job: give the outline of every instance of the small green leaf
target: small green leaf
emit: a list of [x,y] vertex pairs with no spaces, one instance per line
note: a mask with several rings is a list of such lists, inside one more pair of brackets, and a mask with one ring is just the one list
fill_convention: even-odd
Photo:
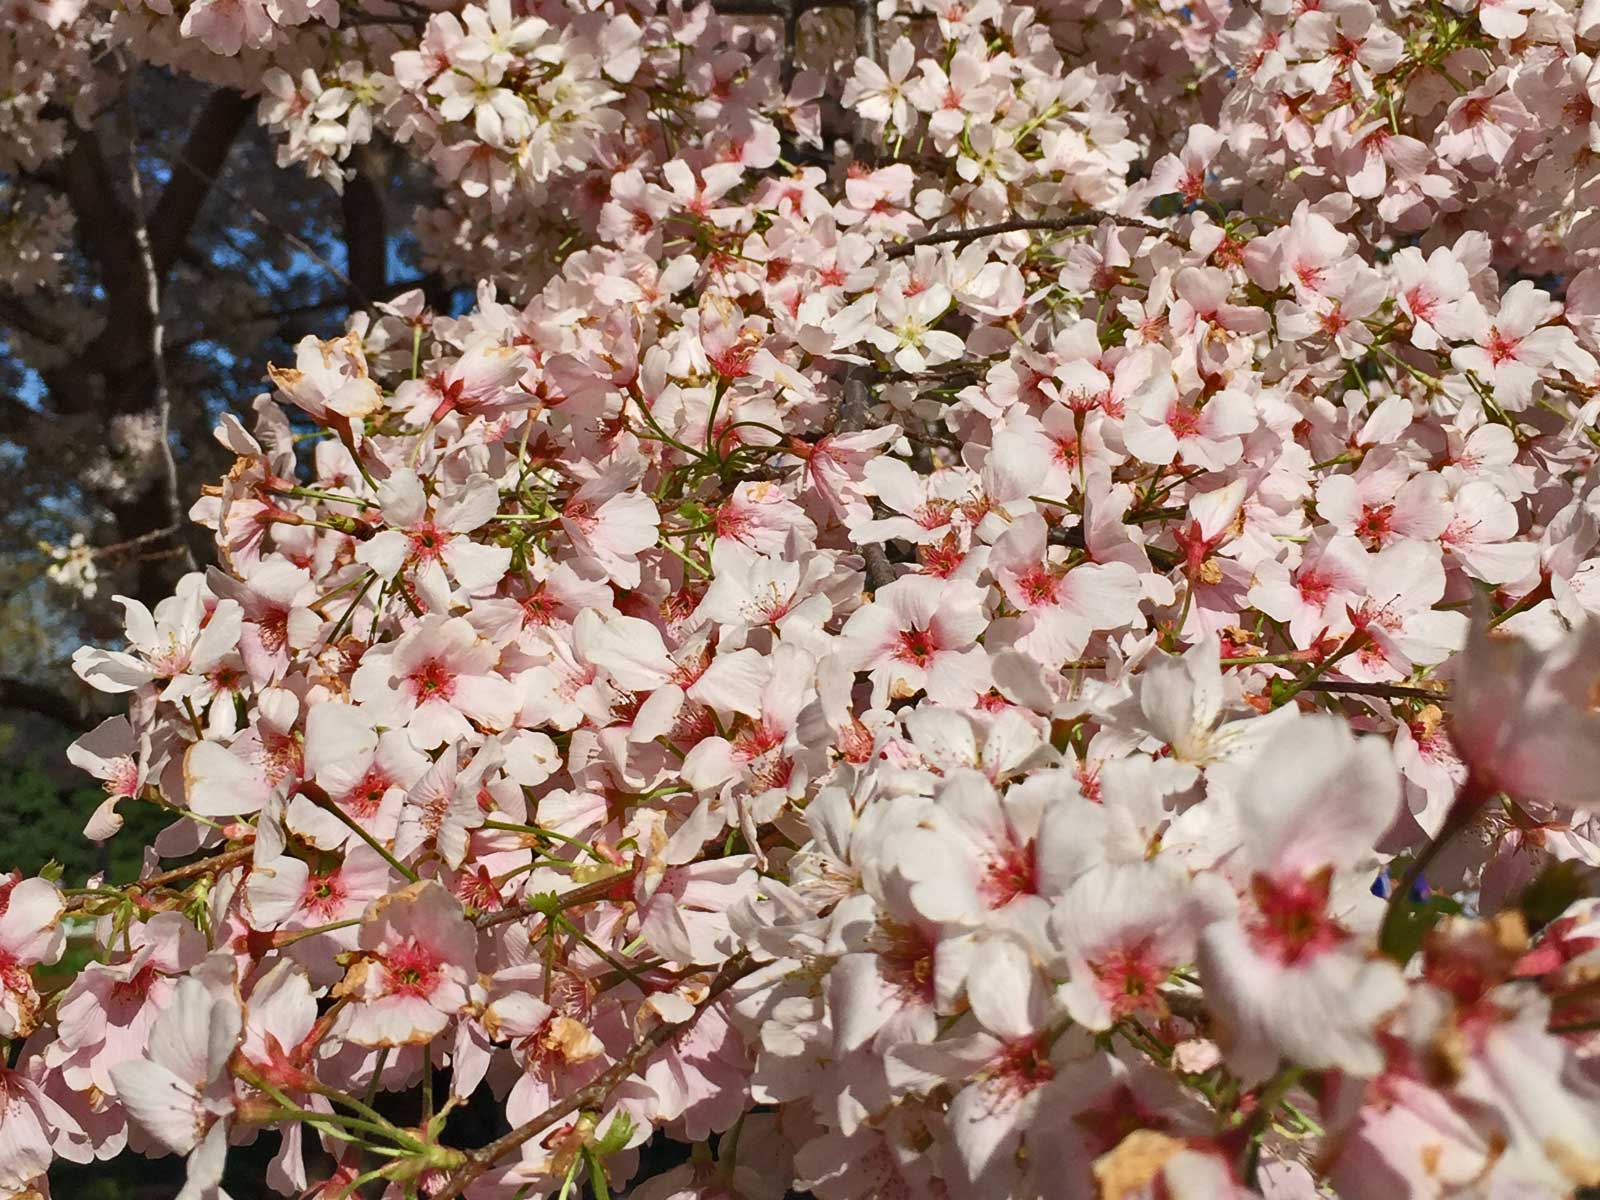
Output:
[[597,1142],[594,1143],[594,1152],[602,1157],[616,1153],[624,1148],[632,1137],[635,1129],[634,1121],[625,1113],[618,1113]]

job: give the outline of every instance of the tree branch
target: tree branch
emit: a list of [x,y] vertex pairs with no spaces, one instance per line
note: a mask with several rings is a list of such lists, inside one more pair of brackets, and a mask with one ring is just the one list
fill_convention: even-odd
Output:
[[366,161],[358,161],[354,176],[348,180],[341,197],[341,209],[349,279],[348,300],[352,308],[363,307],[381,296],[387,287],[387,221],[382,195],[370,176]]
[[[349,308],[351,302],[346,294],[319,300],[274,309],[250,315],[250,320],[262,322],[284,322],[333,310]],[[388,283],[374,293],[368,293],[367,302],[374,303],[389,300],[408,291],[425,288],[434,282],[433,276],[422,276]],[[169,347],[176,352],[213,339],[212,334],[176,340]],[[297,338],[290,336],[286,339],[293,343]]]
[[1443,702],[1449,700],[1449,692],[1444,689],[1436,689],[1390,684],[1332,680],[1317,680],[1305,684],[1302,690],[1334,694],[1340,693],[1385,698],[1408,698],[1434,700]]
[[[158,263],[144,205],[142,176],[139,167],[139,140],[133,106],[133,73],[130,67],[122,99],[122,112],[128,145],[128,174],[132,205],[134,237],[149,316],[149,352],[152,382],[152,412],[155,418],[159,461],[162,469],[163,501],[170,515],[170,529],[180,529],[186,516],[176,462],[171,443],[171,394],[167,370],[161,297],[164,274]],[[188,546],[181,537],[175,541],[185,570],[194,570],[196,562]]]
[[47,345],[54,347],[65,346],[69,335],[69,331],[53,324],[30,308],[24,301],[17,297],[0,295],[0,323],[8,324],[23,333]]
[[[134,881],[120,889],[126,893],[146,894],[158,888],[185,881],[204,874],[219,874],[250,862],[255,852],[253,843]],[[79,894],[68,900],[68,910],[84,907],[98,897],[88,894]]]
[[691,1028],[714,1003],[740,979],[754,971],[758,965],[741,952],[726,961],[693,1013],[681,1021],[659,1025],[643,1038],[617,1063],[589,1084],[509,1133],[468,1155],[466,1164],[453,1173],[442,1190],[434,1194],[433,1200],[456,1200],[499,1160],[551,1127],[571,1113],[600,1107],[614,1089],[624,1081],[655,1051]]
[[1025,231],[1053,231],[1097,226],[1105,220],[1154,233],[1168,233],[1162,227],[1134,218],[1123,217],[1100,211],[1092,211],[1087,213],[1055,218],[1018,219],[982,226],[931,233],[897,244],[886,252],[886,258],[896,259],[910,255],[917,247],[945,243],[974,241],[986,237]]
[[180,155],[174,162],[174,166],[203,177],[211,187],[242,211],[248,214],[265,228],[271,230],[324,269],[348,288],[353,286],[349,276],[335,264],[331,262],[314,246],[264,212],[242,195],[224,185],[212,174],[206,174],[199,165]]
[[143,317],[145,307],[142,286],[135,268],[138,253],[133,232],[112,177],[97,133],[93,128],[79,129],[62,161],[62,183],[75,217],[75,231],[81,249],[95,266],[112,312],[125,315],[122,319]]
[[[836,427],[839,432],[855,432],[865,430],[871,423],[870,408],[871,394],[860,367],[852,365],[847,370],[844,382],[844,395]],[[895,580],[895,573],[881,543],[870,543],[859,547],[865,563],[865,573],[869,590],[875,592]]]
[[151,246],[157,276],[164,280],[182,250],[211,188],[211,181],[223,167],[239,132],[250,114],[252,103],[232,88],[220,88],[213,92],[192,128],[179,156],[195,169],[174,172],[150,215]]
[[[635,876],[635,870],[604,877],[556,896],[555,901],[561,911],[608,898],[620,884],[631,884]],[[482,914],[475,921],[475,926],[481,929],[539,914],[542,910],[539,905],[531,902],[517,905],[499,912]]]
[[0,677],[0,709],[30,712],[51,719],[74,730],[85,730],[91,727],[92,718],[85,705],[67,694],[58,692],[45,686],[9,677]]

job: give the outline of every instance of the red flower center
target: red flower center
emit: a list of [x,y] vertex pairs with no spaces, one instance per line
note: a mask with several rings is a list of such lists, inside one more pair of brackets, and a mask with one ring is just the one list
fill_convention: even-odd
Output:
[[1328,914],[1327,907],[1333,868],[1327,867],[1311,875],[1299,878],[1277,879],[1258,874],[1252,879],[1251,888],[1258,914],[1249,930],[1260,946],[1282,965],[1296,965],[1314,958],[1343,941],[1349,935]]
[[938,649],[930,630],[912,629],[901,632],[898,636],[894,657],[901,661],[913,663],[919,666],[926,666]]
[[995,909],[1003,907],[1021,895],[1036,894],[1038,889],[1037,860],[1033,841],[1021,845],[1011,842],[988,859],[979,887],[980,895],[989,907]]
[[391,785],[391,781],[378,767],[369,768],[364,778],[342,799],[342,804],[353,816],[370,818],[376,813],[386,792]]
[[1520,340],[1506,337],[1496,327],[1492,327],[1486,349],[1492,364],[1497,366],[1507,361],[1515,360]]
[[1364,506],[1355,530],[1358,536],[1373,542],[1380,542],[1387,538],[1393,531],[1391,524],[1395,508],[1390,503],[1374,506]]
[[410,532],[409,537],[411,556],[418,560],[430,560],[438,556],[446,539],[430,520],[421,524]]
[[1296,587],[1304,601],[1310,604],[1320,605],[1325,604],[1332,590],[1332,582],[1314,571],[1307,571],[1296,580]]
[[996,1107],[1013,1104],[1055,1077],[1055,1067],[1049,1058],[1049,1044],[1046,1035],[1040,1034],[1030,1038],[1008,1043],[990,1069],[988,1084]]
[[1143,1011],[1157,1017],[1165,1015],[1165,1006],[1157,990],[1169,973],[1167,967],[1154,959],[1150,937],[1135,943],[1117,948],[1090,964],[1096,983],[1096,991],[1108,1005],[1114,1018],[1120,1019]]
[[323,875],[313,875],[308,878],[302,903],[307,912],[320,918],[331,919],[341,906],[346,896],[346,888],[336,872]]
[[1037,566],[1017,578],[1017,587],[1030,606],[1052,605],[1058,603],[1060,579],[1042,566]]
[[423,702],[437,698],[447,699],[453,694],[456,676],[437,660],[429,659],[408,678],[418,702]]
[[427,998],[438,986],[442,973],[437,956],[430,950],[414,942],[409,942],[386,953],[383,960],[390,993],[421,998]]

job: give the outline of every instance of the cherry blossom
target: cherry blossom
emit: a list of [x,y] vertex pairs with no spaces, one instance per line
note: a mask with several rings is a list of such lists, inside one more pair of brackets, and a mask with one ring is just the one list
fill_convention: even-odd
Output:
[[876,592],[872,603],[852,614],[841,631],[840,652],[855,669],[870,672],[879,701],[889,698],[905,699],[925,690],[932,701],[955,705],[969,703],[989,685],[988,656],[974,642],[984,626],[981,594],[971,584],[908,576]]
[[[103,62],[142,61],[250,96],[279,161],[332,188],[375,153],[426,197],[411,229],[429,283],[300,340],[261,396],[219,417],[227,474],[191,510],[215,553],[164,597],[119,597],[123,634],[72,651],[76,677],[110,699],[67,757],[105,790],[85,833],[126,838],[133,810],[165,821],[131,882],[8,874],[0,884],[0,1193],[36,1193],[53,1157],[186,1154],[186,1197],[218,1196],[230,1145],[279,1134],[268,1183],[283,1194],[747,1196],[888,1197],[1562,1195],[1600,1183],[1593,1069],[1600,563],[1600,296],[1593,4],[1278,3],[1030,8],[994,0],[815,12],[786,4],[204,3],[23,6],[0,39],[14,85],[0,103],[0,241],[25,246],[0,283],[32,290],[70,263],[70,229],[30,197],[110,94]],[[118,560],[86,538],[55,577],[111,592]],[[636,1178],[664,1140],[693,1146],[656,1180]],[[454,1116],[469,1103],[514,1131],[494,1142]],[[91,952],[75,972],[56,966],[69,937]],[[159,450],[160,430],[129,426],[115,437]]]
[[1336,720],[1306,716],[1278,733],[1275,744],[1296,747],[1292,758],[1264,750],[1261,763],[1246,779],[1237,798],[1238,849],[1225,868],[1242,890],[1239,917],[1210,924],[1203,933],[1198,957],[1209,995],[1229,997],[1218,1039],[1231,1065],[1250,1081],[1266,1078],[1285,1054],[1308,1064],[1335,1065],[1354,1074],[1373,1074],[1381,1061],[1371,1030],[1375,1021],[1400,1003],[1405,989],[1397,970],[1349,926],[1348,907],[1363,896],[1359,888],[1347,895],[1349,847],[1368,846],[1394,817],[1400,790],[1386,751],[1372,741],[1358,741]]
[[435,881],[424,881],[374,900],[363,917],[354,966],[339,985],[339,993],[350,1001],[341,1022],[349,1038],[358,1045],[393,1046],[427,1042],[444,1030],[454,1013],[469,1000],[476,981],[471,968],[472,939],[459,904]]
[[0,986],[4,989],[0,997],[0,1037],[26,1037],[37,1023],[39,999],[29,969],[36,963],[55,961],[64,945],[64,932],[58,923],[63,907],[59,890],[45,879],[20,879],[13,874],[0,882]]

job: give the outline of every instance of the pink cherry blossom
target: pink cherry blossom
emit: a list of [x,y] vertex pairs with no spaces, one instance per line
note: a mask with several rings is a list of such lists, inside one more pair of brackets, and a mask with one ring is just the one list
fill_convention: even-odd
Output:
[[1493,392],[1496,400],[1508,409],[1519,410],[1529,406],[1540,369],[1553,364],[1564,365],[1577,350],[1571,331],[1563,327],[1545,324],[1560,315],[1561,307],[1528,281],[1520,281],[1507,291],[1494,317],[1479,310],[1468,317],[1472,344],[1455,349],[1451,355],[1451,363],[1461,370],[1474,372]]
[[30,975],[30,968],[39,962],[54,962],[64,947],[64,932],[58,923],[63,908],[61,894],[53,884],[41,878],[21,879],[14,874],[0,880],[0,990],[0,1037],[24,1038],[33,1030],[38,1018],[39,997]]
[[424,881],[374,900],[364,916],[358,940],[358,951],[344,979],[334,989],[349,1000],[339,1022],[346,1036],[360,1046],[389,1046],[426,1043],[444,1030],[460,1007],[469,1001],[477,984],[472,955],[473,937],[458,903],[435,881]]
[[[1372,1074],[1381,1062],[1375,1039],[1375,1023],[1401,1002],[1405,989],[1397,971],[1350,927],[1349,909],[1363,893],[1347,894],[1338,864],[1348,857],[1341,848],[1370,843],[1392,820],[1399,799],[1397,782],[1384,750],[1373,741],[1357,741],[1337,722],[1311,716],[1281,731],[1277,738],[1298,748],[1293,763],[1268,751],[1239,796],[1239,850],[1228,866],[1242,891],[1239,916],[1210,925],[1201,937],[1200,961],[1209,992],[1229,997],[1230,1013],[1220,1040],[1229,1061],[1246,1079],[1265,1079],[1285,1054],[1306,1062],[1335,1064],[1355,1074]],[[1347,801],[1332,804],[1335,793]]]
[[464,619],[429,615],[415,629],[395,643],[392,653],[367,657],[352,681],[352,694],[388,727],[404,727],[418,749],[431,750],[452,739],[470,736],[473,721],[488,729],[508,728],[516,713],[516,694],[513,685],[495,670],[499,651],[478,636]]
[[880,589],[871,603],[852,614],[841,632],[840,652],[854,669],[870,671],[878,698],[908,698],[924,690],[932,701],[956,705],[968,703],[989,684],[988,655],[975,641],[985,624],[981,595],[971,584],[908,576]]
[[[67,758],[102,790],[82,812],[94,840],[158,831],[108,853],[138,874],[0,876],[0,1193],[40,1193],[55,1159],[184,1154],[184,1200],[220,1198],[229,1146],[275,1141],[266,1184],[284,1195],[595,1195],[860,1198],[1564,1196],[1599,1184],[1600,1093],[1594,1087],[1596,631],[1600,613],[1598,6],[1517,0],[1026,7],[1003,0],[864,5],[845,15],[723,0],[697,5],[138,0],[121,13],[71,0],[15,0],[0,39],[0,290],[29,429],[11,440],[30,468],[59,433],[75,451],[16,564],[85,691],[51,708],[84,724]],[[120,186],[83,186],[85,162],[124,163],[105,113],[130,107],[147,150],[202,142],[243,95],[266,141],[222,172],[143,171],[142,234]],[[305,173],[268,305],[176,253],[198,187],[208,238],[246,219],[271,244],[275,170]],[[258,395],[228,391],[254,348],[217,319],[243,311],[298,340]],[[140,283],[102,269],[148,233],[163,321],[139,316]],[[142,98],[156,86],[214,90],[190,138]],[[87,437],[59,403],[69,385],[107,411]],[[202,410],[222,414],[210,448],[187,444]]]

